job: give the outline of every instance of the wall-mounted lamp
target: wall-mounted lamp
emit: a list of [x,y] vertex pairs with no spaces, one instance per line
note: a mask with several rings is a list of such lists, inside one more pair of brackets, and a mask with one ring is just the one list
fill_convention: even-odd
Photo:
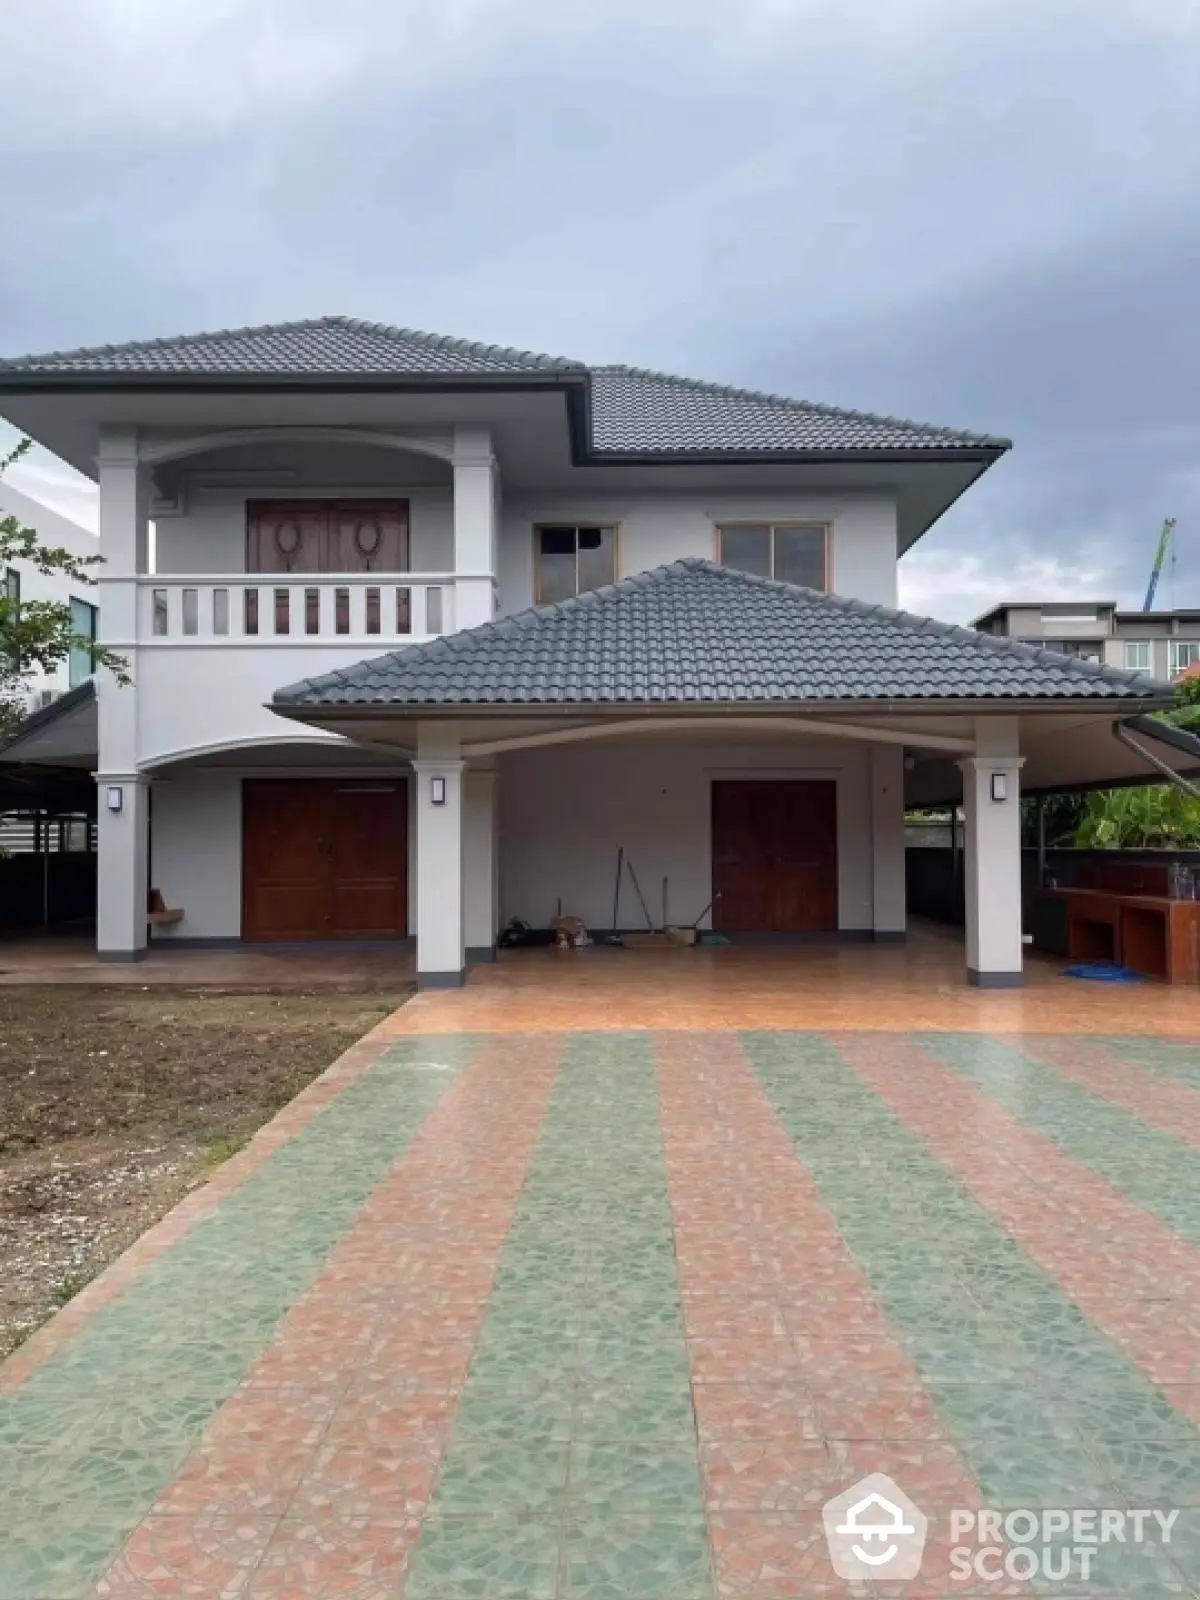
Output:
[[434,775],[430,780],[430,801],[432,805],[441,806],[446,805],[446,781],[444,777]]
[[1008,799],[1007,774],[1003,772],[992,772],[991,777],[991,797],[994,802],[1002,802]]
[[119,786],[106,786],[106,806],[109,811],[115,813],[121,812],[123,808],[123,789]]

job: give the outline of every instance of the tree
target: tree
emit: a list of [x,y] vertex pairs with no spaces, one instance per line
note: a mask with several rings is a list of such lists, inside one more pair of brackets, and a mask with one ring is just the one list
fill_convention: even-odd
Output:
[[[33,676],[52,672],[76,649],[88,650],[93,670],[100,665],[112,671],[122,685],[131,682],[124,658],[73,630],[68,602],[20,599],[0,586],[0,742],[25,715],[23,693]],[[15,561],[25,562],[45,576],[59,575],[75,583],[94,585],[91,569],[101,562],[101,556],[77,557],[65,548],[45,545],[34,528],[23,525],[16,516],[0,517],[0,573]],[[31,440],[24,439],[6,456],[0,456],[0,477],[31,448]]]
[[1079,848],[1131,849],[1200,848],[1200,803],[1171,784],[1164,784],[1097,792],[1088,795],[1086,811],[1075,840]]

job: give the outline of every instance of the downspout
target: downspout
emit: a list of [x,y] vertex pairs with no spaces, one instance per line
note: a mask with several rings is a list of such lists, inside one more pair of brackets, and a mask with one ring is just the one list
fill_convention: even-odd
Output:
[[1131,750],[1161,775],[1161,777],[1194,799],[1200,800],[1200,788],[1185,778],[1139,743],[1129,731],[1127,724],[1116,721],[1112,726],[1113,735],[1121,744]]

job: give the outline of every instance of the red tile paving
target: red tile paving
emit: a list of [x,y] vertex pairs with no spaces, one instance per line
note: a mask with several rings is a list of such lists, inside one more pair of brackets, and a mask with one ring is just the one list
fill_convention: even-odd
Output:
[[[505,1047],[485,1043],[363,1208],[313,1284],[279,1325],[272,1345],[212,1420],[201,1444],[134,1533],[95,1593],[113,1600],[188,1592],[177,1585],[198,1579],[211,1585],[208,1594],[246,1593],[251,1600],[313,1594],[394,1595],[428,1504],[498,1262],[553,1082],[561,1045],[545,1036],[524,1050],[520,1073],[505,1073]],[[439,1268],[450,1258],[464,1274],[451,1299],[429,1301],[427,1267]]]
[[927,1145],[941,1162],[1110,1339],[1190,1422],[1200,1423],[1197,1351],[1200,1347],[1200,1253],[1166,1225],[1130,1201],[1102,1177],[1070,1158],[1049,1138],[1019,1121],[912,1041],[891,1040],[885,1056],[860,1037],[838,1037],[838,1052]]

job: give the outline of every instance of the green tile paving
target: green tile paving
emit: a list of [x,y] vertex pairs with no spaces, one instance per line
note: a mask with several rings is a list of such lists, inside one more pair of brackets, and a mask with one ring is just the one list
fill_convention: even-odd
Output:
[[505,1250],[436,1491],[405,1590],[406,1600],[486,1595],[491,1600],[586,1593],[590,1600],[633,1596],[694,1600],[713,1593],[683,1332],[652,1047],[646,1036],[604,1033],[571,1037]]
[[1099,1173],[1141,1207],[1157,1216],[1194,1245],[1200,1245],[1200,1155],[1127,1112],[1104,1101],[1004,1041],[986,1036],[962,1034],[929,1034],[920,1041],[936,1058],[984,1091],[1011,1114],[1055,1141],[1068,1155]]
[[1190,1088],[1200,1090],[1200,1051],[1193,1040],[1137,1036],[1089,1037],[1089,1042],[1109,1048],[1128,1062],[1139,1065]]
[[[892,1331],[904,1343],[989,1505],[998,1507],[1121,1506],[1200,1507],[1200,1436],[1162,1397],[928,1151],[922,1142],[847,1066],[829,1042],[811,1035],[754,1033],[742,1036],[751,1063],[885,1312]],[[1160,1594],[1180,1592],[1178,1572],[1149,1547],[1105,1545],[1091,1589],[1095,1594]],[[1024,1077],[1016,1051],[972,1057],[993,1064],[986,1086],[991,1093]],[[1200,1579],[1200,1549],[1186,1554],[1198,1513],[1184,1511],[1175,1558],[1197,1563],[1190,1577]],[[1054,1102],[1048,1086],[1029,1089],[1023,1108],[1035,1122]],[[942,1059],[956,1052],[959,1041],[942,1039]]]
[[435,1044],[427,1039],[397,1044],[176,1245],[80,1331],[63,1351],[0,1404],[0,1597],[45,1596],[69,1600],[84,1593],[196,1443],[203,1428],[269,1341],[274,1326],[311,1280],[364,1201],[408,1144],[474,1047],[467,1037],[437,1039],[436,1060],[451,1071],[411,1071],[411,1063],[428,1061]]

